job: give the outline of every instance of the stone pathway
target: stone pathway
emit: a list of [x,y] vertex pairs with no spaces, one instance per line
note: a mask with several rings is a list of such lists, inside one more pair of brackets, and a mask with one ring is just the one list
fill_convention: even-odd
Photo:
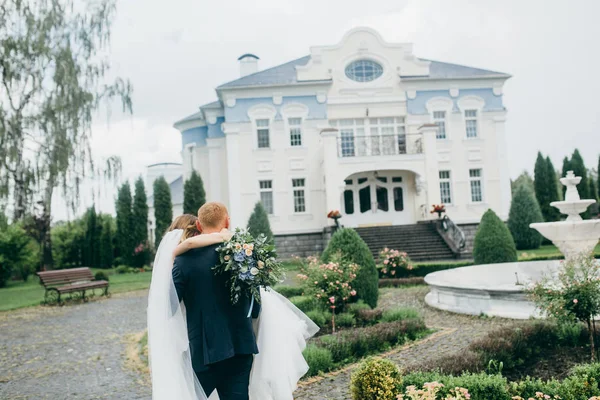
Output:
[[140,377],[124,368],[125,335],[139,332],[146,328],[147,291],[117,295],[104,299],[84,304],[59,307],[37,307],[10,312],[0,313],[0,399],[151,399],[150,387],[140,382]]
[[[464,349],[474,340],[501,326],[510,325],[512,321],[493,318],[481,318],[452,314],[430,308],[425,305],[424,298],[428,291],[428,287],[417,287],[403,290],[385,289],[380,298],[380,306],[384,308],[391,308],[399,306],[406,306],[418,309],[422,314],[428,327],[440,330],[428,338],[402,348],[398,351],[389,353],[386,357],[405,367],[412,367],[430,362],[440,356],[454,354]],[[324,377],[301,383],[300,387],[295,394],[295,400],[343,400],[350,399],[350,379],[351,373],[355,366],[351,366],[340,372],[331,374]]]

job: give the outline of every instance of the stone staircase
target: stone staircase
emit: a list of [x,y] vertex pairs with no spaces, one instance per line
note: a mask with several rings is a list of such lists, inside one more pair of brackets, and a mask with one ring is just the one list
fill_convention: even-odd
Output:
[[406,252],[413,261],[429,261],[452,260],[456,258],[455,255],[437,231],[434,224],[428,223],[410,225],[384,226],[356,228],[357,232],[366,243],[377,260],[379,253],[384,247]]

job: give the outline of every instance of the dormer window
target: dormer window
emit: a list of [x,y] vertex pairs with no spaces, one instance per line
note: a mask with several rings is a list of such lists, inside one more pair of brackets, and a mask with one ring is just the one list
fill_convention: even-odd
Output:
[[351,63],[346,67],[345,72],[346,76],[351,79],[358,82],[369,82],[374,80],[382,76],[383,72],[383,67],[379,64],[371,60],[358,60]]

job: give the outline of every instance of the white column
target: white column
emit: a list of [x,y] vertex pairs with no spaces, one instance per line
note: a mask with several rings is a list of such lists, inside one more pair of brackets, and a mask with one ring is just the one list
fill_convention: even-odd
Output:
[[227,164],[228,180],[228,205],[232,228],[245,226],[245,221],[241,220],[242,213],[241,206],[241,187],[239,145],[239,130],[228,126],[227,124],[223,124],[223,128],[226,138]]
[[[439,204],[441,201],[441,197],[439,183],[439,174],[436,133],[439,127],[435,124],[426,124],[419,127],[419,132],[422,136],[423,151],[425,158],[425,175],[423,178],[423,185],[427,192],[426,196],[428,208],[435,204]],[[433,218],[430,213],[427,216]]]
[[207,201],[213,201],[228,202],[223,197],[223,193],[222,186],[224,178],[222,175],[224,172],[221,167],[221,161],[223,156],[222,149],[224,145],[225,139],[221,138],[207,138],[208,156],[208,161],[209,165],[208,170],[209,176],[207,177],[209,190],[207,190]]
[[[338,158],[338,145],[337,140],[338,130],[331,128],[321,130],[323,162],[323,170],[325,177],[325,184],[326,208],[327,212],[334,210],[341,210],[341,191],[344,186],[343,177],[339,177]],[[328,222],[333,225],[332,220]]]
[[507,155],[507,147],[505,129],[506,116],[494,117],[495,129],[496,143],[499,184],[500,200],[499,217],[504,221],[508,219],[511,201],[511,189],[508,158]]

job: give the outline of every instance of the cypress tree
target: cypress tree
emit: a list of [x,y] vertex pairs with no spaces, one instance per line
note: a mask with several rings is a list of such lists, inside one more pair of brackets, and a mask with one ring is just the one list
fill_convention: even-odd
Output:
[[[567,157],[563,158],[562,170],[560,178],[565,177],[568,171],[572,170],[572,169],[569,158]],[[562,185],[562,198],[564,199],[566,191],[566,187]]]
[[102,227],[102,232],[100,240],[100,268],[111,268],[113,264],[114,254],[113,235],[112,218],[106,214]]
[[473,256],[476,264],[487,264],[513,262],[517,262],[517,253],[515,244],[512,236],[508,228],[490,208],[483,216],[475,237]]
[[548,165],[546,160],[540,152],[538,152],[534,170],[534,187],[535,195],[545,221],[554,221],[553,207],[550,206],[553,196],[552,190],[554,190],[551,181],[554,182],[555,178],[551,176],[548,170]]
[[513,197],[509,214],[508,227],[514,240],[517,250],[530,250],[539,248],[542,241],[542,236],[535,230],[528,227],[532,223],[544,222],[544,219],[540,207],[533,193],[527,187],[522,185],[517,190]]
[[249,219],[247,228],[250,233],[255,237],[257,237],[261,234],[263,234],[267,237],[269,241],[273,242],[273,234],[271,230],[269,221],[268,216],[261,202],[260,201],[256,203],[254,210]]
[[155,245],[157,249],[161,240],[171,223],[173,218],[172,209],[172,205],[170,189],[169,185],[163,176],[156,179],[153,185],[154,199],[154,211],[156,224],[155,237]]
[[121,262],[127,265],[132,265],[134,245],[133,221],[131,188],[129,182],[125,182],[118,191],[116,206],[116,221],[117,229],[115,237],[115,241],[117,246],[119,257],[121,258]]
[[[550,198],[549,196],[550,203],[561,200],[560,196],[560,192],[559,185],[562,186],[559,180],[555,169],[551,160],[548,155],[546,158],[547,169],[547,173],[549,177],[548,182],[549,188],[550,186],[549,192]],[[546,219],[546,221],[560,221],[560,212],[554,207],[550,206],[549,209],[549,215],[548,213],[550,219]],[[540,208],[542,205],[540,202]],[[543,214],[543,207],[542,212]]]
[[519,185],[525,185],[528,186],[532,191],[534,188],[534,182],[533,180],[527,171],[523,171],[518,177],[515,181],[511,181],[511,191],[514,195],[514,193]]
[[84,250],[84,264],[89,267],[98,268],[100,263],[100,239],[102,227],[100,223],[94,205],[86,212],[86,228]]
[[191,176],[184,184],[184,197],[183,212],[186,214],[196,215],[200,207],[206,203],[206,194],[201,176],[193,169]]
[[588,178],[587,168],[586,168],[582,157],[578,149],[575,149],[570,161],[571,168],[576,176],[580,176],[582,178],[578,186],[578,189],[581,199],[588,199],[590,198]]
[[133,217],[134,247],[139,245],[148,241],[148,213],[149,209],[143,180],[140,176],[135,183],[135,192],[133,202],[132,219]]

